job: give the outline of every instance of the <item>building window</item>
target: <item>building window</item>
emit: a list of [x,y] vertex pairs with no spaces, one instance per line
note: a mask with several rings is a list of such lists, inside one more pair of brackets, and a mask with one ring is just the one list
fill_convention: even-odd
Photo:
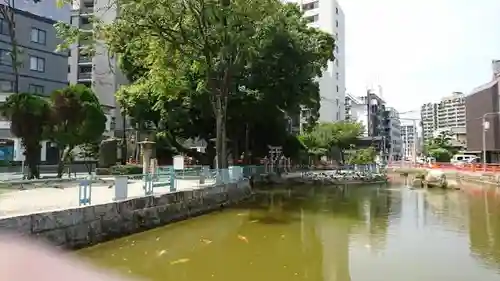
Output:
[[336,72],[336,79],[339,80],[339,72]]
[[339,10],[337,6],[336,9],[336,14],[339,14]]
[[30,56],[30,70],[41,72],[44,72],[45,70],[45,59],[43,58],[38,57],[34,56]]
[[311,22],[315,22],[319,20],[319,15],[315,15],[311,16],[305,17],[306,22],[311,23]]
[[13,81],[4,80],[0,80],[0,92],[5,93],[12,93],[13,91]]
[[336,27],[338,28],[339,27],[339,23],[337,19],[336,21]]
[[[339,99],[336,99],[336,105],[338,108],[339,104]],[[338,86],[337,87],[338,89]]]
[[336,66],[339,66],[339,60],[337,59],[335,59],[335,62]]
[[44,86],[32,84],[30,84],[29,87],[29,92],[35,94],[43,94],[44,92]]
[[336,91],[339,92],[339,86],[337,84],[336,89]]
[[319,1],[314,1],[314,2],[303,4],[302,7],[303,10],[306,11],[318,8],[319,6]]
[[9,24],[5,19],[1,18],[0,19],[0,34],[8,35],[9,33]]
[[0,49],[0,65],[4,65],[11,66],[12,64],[12,58],[10,54],[10,51],[2,49]]
[[46,31],[36,28],[33,27],[31,30],[31,42],[35,42],[36,43],[45,45],[46,43]]

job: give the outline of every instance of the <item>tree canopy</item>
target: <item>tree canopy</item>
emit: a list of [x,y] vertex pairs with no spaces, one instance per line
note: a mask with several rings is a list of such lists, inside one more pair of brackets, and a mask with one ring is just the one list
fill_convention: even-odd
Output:
[[29,173],[28,178],[39,178],[39,172],[37,166],[39,159],[41,147],[40,143],[46,135],[50,121],[51,110],[48,101],[32,94],[28,93],[21,93],[8,96],[1,109],[2,115],[11,122],[10,128],[13,135],[20,138],[25,149],[26,162],[29,168]]
[[64,165],[72,151],[77,146],[92,143],[101,138],[106,128],[106,123],[107,119],[102,109],[98,99],[91,89],[83,85],[70,85],[69,87],[54,91],[50,97],[52,112],[50,127],[50,138],[57,144],[61,151],[58,172],[58,177],[62,176],[62,172]]
[[0,109],[3,116],[10,121],[11,131],[13,135],[21,139],[29,170],[28,178],[39,178],[38,164],[40,160],[41,148],[40,142],[44,140],[50,140],[56,143],[61,151],[58,172],[58,177],[62,176],[62,171],[68,157],[76,146],[94,143],[101,138],[106,126],[106,117],[96,96],[91,90],[82,85],[73,85],[53,92],[50,98],[41,97],[30,93],[15,93],[10,95]]
[[[309,121],[313,124],[317,121],[320,97],[317,79],[330,61],[334,60],[334,40],[332,36],[317,29],[308,27],[298,6],[274,0],[260,0],[254,1],[236,0],[230,1],[196,0],[177,1],[169,0],[114,0],[120,7],[120,16],[111,23],[104,24],[96,18],[93,36],[104,41],[110,52],[118,58],[120,67],[132,84],[122,87],[117,94],[118,101],[138,130],[156,130],[161,138],[177,150],[188,152],[182,143],[187,139],[201,139],[208,143],[208,160],[217,152],[219,167],[225,167],[227,156],[231,153],[235,159],[243,154],[247,157],[263,156],[268,150],[267,145],[281,145],[298,148],[301,144],[290,137],[289,120],[305,109],[312,113]],[[65,40],[65,47],[89,35],[65,24],[58,24],[58,32]]]
[[331,156],[333,153],[333,149],[338,149],[340,153],[340,157],[343,162],[345,150],[353,147],[357,138],[361,136],[364,129],[361,123],[345,121],[336,122],[319,123],[309,132],[302,133],[299,138],[310,154],[317,156]]
[[428,156],[434,157],[437,162],[449,162],[453,155],[457,153],[458,149],[452,145],[452,136],[449,132],[445,131],[439,134],[435,137],[429,140],[425,145],[425,150]]

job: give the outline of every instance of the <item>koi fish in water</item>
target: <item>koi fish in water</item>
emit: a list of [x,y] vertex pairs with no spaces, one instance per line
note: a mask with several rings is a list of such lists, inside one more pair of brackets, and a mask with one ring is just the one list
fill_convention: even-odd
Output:
[[187,258],[181,258],[183,259],[179,259],[171,262],[170,264],[173,265],[177,264],[184,263],[188,262],[190,260]]
[[236,236],[238,237],[238,239],[247,243],[249,243],[249,240],[244,236],[240,235]]

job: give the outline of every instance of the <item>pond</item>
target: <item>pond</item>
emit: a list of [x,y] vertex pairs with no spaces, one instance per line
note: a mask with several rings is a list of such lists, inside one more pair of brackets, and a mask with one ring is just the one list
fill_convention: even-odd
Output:
[[401,186],[365,186],[339,189],[335,187],[308,187],[289,189],[285,187],[257,192],[251,200],[239,206],[102,244],[76,252],[99,266],[112,269],[130,276],[138,276],[148,280],[196,281],[200,280],[239,281],[282,281],[302,280],[411,281],[434,280],[467,281],[473,280],[490,281],[500,281],[500,192],[449,192],[414,190]]

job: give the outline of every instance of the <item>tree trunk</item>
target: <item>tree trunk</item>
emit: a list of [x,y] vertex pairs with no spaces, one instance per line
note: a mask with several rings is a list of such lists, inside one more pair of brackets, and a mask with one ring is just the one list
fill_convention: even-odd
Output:
[[70,146],[66,146],[62,151],[59,161],[57,169],[57,178],[62,178],[63,174],[64,171],[63,171],[69,155],[70,155],[70,151],[74,148]]
[[28,177],[26,178],[31,179],[40,178],[40,176],[38,164],[38,157],[40,154],[40,150],[41,148],[39,144],[35,144],[33,145],[29,145],[25,146],[25,157],[28,168]]
[[215,141],[216,159],[216,169],[222,169],[223,167],[224,158],[224,154],[222,150],[222,146],[223,138],[222,140],[223,130],[223,118],[220,105],[221,105],[220,99],[217,99],[216,104],[215,118],[216,120],[216,137]]
[[245,142],[244,159],[244,164],[249,165],[250,163],[250,159],[249,150],[250,152],[249,145],[249,133],[250,135],[248,123],[246,123],[245,126]]
[[206,149],[205,154],[205,160],[203,163],[203,165],[208,165],[212,168],[216,168],[214,166],[214,160],[216,156],[216,154],[215,145],[212,143],[208,143]]

